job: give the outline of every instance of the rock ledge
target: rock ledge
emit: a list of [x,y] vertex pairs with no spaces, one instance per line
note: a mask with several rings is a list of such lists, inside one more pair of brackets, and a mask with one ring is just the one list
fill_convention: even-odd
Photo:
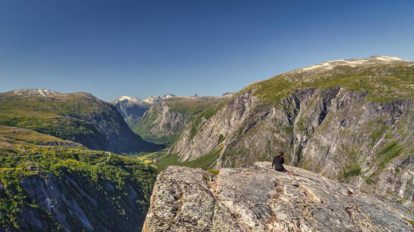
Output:
[[203,170],[172,166],[168,168],[158,176],[151,200],[151,204],[146,220],[143,231],[414,231],[414,227],[411,223],[414,219],[412,212],[408,209],[371,195],[355,190],[349,185],[341,184],[305,170],[293,167],[286,167],[295,174],[290,175],[273,171],[268,162],[257,163],[254,168],[221,169],[219,174],[215,176]]

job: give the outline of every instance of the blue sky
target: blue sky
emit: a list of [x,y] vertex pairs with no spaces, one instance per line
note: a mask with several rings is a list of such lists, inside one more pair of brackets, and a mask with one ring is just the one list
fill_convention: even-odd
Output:
[[140,1],[134,0],[0,0],[0,92],[21,88],[45,88],[65,92],[86,91],[108,101],[122,95],[136,96],[141,98],[168,93],[179,95],[219,95],[228,91],[236,91],[253,82],[296,68],[335,59],[367,57],[382,54],[414,60],[414,1],[352,0],[324,0],[243,1],[209,0]]

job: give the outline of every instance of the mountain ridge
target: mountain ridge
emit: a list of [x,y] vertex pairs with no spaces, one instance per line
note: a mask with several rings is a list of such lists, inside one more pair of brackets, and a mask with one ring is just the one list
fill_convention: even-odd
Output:
[[414,148],[409,141],[413,139],[414,103],[414,63],[393,58],[373,57],[365,59],[353,59],[349,61],[334,61],[330,68],[320,67],[306,70],[298,69],[250,85],[233,95],[228,102],[222,105],[210,114],[196,118],[186,125],[178,140],[173,144],[167,155],[155,158],[162,163],[188,164],[204,160],[208,161],[203,168],[238,167],[248,167],[256,161],[271,160],[275,153],[279,151],[285,152],[288,163],[322,174],[330,178],[354,184],[362,189],[396,199],[409,205],[414,201],[413,188]]
[[88,93],[81,92],[77,93],[61,93],[49,90],[35,89],[21,90],[0,93],[0,125],[20,127],[30,129],[80,143],[91,149],[107,150],[122,153],[133,153],[145,151],[153,151],[159,149],[157,145],[144,141],[137,135],[133,133],[125,123],[123,118],[113,106],[99,99]]

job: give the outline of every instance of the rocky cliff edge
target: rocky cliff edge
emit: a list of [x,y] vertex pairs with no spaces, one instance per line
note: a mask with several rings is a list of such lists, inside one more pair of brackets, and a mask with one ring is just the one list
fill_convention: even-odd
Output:
[[172,166],[168,168],[158,176],[151,199],[151,205],[143,228],[143,232],[156,231],[414,231],[414,217],[412,209],[407,208],[372,195],[356,190],[350,185],[339,183],[325,178],[317,174],[296,167],[286,167],[294,174],[276,172],[270,168],[270,162],[261,162],[250,168],[224,168],[218,171],[207,171],[182,167]]

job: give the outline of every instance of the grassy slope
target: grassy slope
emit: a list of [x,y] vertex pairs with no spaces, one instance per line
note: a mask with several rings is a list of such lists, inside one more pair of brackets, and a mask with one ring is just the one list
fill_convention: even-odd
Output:
[[414,66],[410,66],[399,64],[381,65],[362,68],[353,68],[345,66],[339,66],[332,70],[324,72],[293,72],[282,74],[267,80],[257,83],[251,85],[242,90],[241,93],[254,89],[254,94],[266,103],[270,104],[279,103],[282,99],[287,97],[296,90],[300,89],[315,88],[324,89],[340,87],[353,91],[367,91],[367,100],[375,102],[385,102],[397,99],[410,99],[414,98]]
[[100,113],[104,109],[103,104],[87,94],[80,93],[76,94],[57,95],[52,97],[32,96],[22,96],[10,93],[0,94],[0,125],[12,126],[30,129],[40,132],[53,135],[61,138],[68,139],[79,136],[96,136],[97,132],[94,126],[81,119],[81,118],[94,113]]
[[160,170],[164,170],[167,167],[173,165],[189,167],[193,168],[197,168],[208,169],[213,168],[220,154],[221,150],[219,149],[212,152],[197,159],[191,161],[187,161],[181,162],[178,155],[174,154],[168,154],[164,152],[151,153],[143,156],[138,157],[141,161],[149,165],[152,165]]
[[[137,186],[142,190],[143,198],[138,204],[144,209],[148,206],[153,183],[156,177],[156,170],[135,159],[112,154],[109,156],[109,152],[92,151],[74,143],[62,140],[54,137],[23,129],[0,126],[0,183],[3,186],[0,191],[0,228],[7,228],[14,230],[19,228],[19,218],[23,209],[39,209],[38,205],[28,199],[21,185],[22,180],[31,176],[46,176],[53,173],[56,176],[67,175],[71,173],[72,177],[78,177],[86,180],[89,185],[84,188],[88,188],[99,193],[103,182],[109,182],[114,183],[117,187],[119,196],[111,203],[113,207],[123,204],[121,195],[126,193],[128,190],[124,189],[125,183],[132,183]],[[51,143],[58,146],[49,146]]]
[[115,108],[87,93],[74,93],[68,94],[54,93],[46,96],[26,91],[21,94],[12,92],[4,93],[0,93],[0,125],[24,128],[58,137],[67,140],[79,142],[91,149],[106,150],[127,153],[133,153],[147,150],[147,151],[159,149],[157,145],[145,142],[131,131]]

